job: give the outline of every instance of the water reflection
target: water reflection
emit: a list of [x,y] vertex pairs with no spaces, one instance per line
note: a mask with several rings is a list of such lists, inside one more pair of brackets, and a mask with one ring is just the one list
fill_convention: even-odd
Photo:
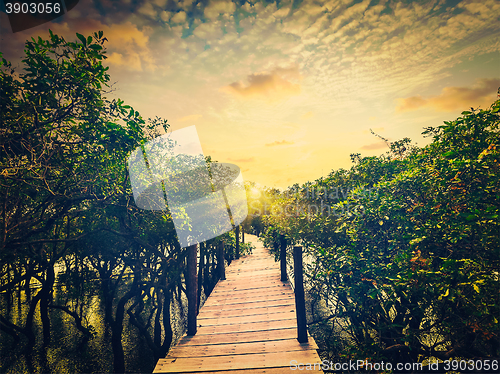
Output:
[[[98,290],[99,283],[95,280],[82,285],[84,296],[76,299],[72,298],[74,289],[63,286],[61,281],[54,289],[54,305],[67,305],[71,310],[75,308],[86,318],[85,325],[90,324],[93,328],[93,337],[88,339],[76,328],[74,319],[65,312],[58,309],[50,309],[51,335],[51,343],[48,348],[43,348],[42,327],[38,306],[34,316],[34,323],[33,327],[37,340],[33,353],[29,355],[22,351],[25,344],[22,336],[20,342],[15,342],[12,336],[0,330],[0,372],[8,374],[29,373],[113,373],[113,355],[111,345],[111,331],[106,327],[104,306]],[[156,362],[143,337],[138,333],[137,328],[130,323],[127,315],[125,314],[122,342],[125,356],[125,367],[129,373],[143,373],[152,372]],[[29,307],[28,298],[30,293],[35,296],[39,289],[33,283],[28,294],[23,288],[12,294],[0,293],[0,313],[14,323],[22,326]],[[171,302],[171,319],[173,334],[173,345],[177,342],[185,331],[185,317],[187,309],[187,301],[183,293],[180,298],[174,297]],[[145,314],[149,314],[150,310],[145,304]],[[65,276],[59,273],[59,281]],[[127,286],[123,285],[121,292],[123,293]]]

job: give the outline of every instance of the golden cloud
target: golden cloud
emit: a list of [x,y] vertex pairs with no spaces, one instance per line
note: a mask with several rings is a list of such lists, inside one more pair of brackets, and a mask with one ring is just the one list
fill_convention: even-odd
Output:
[[301,116],[301,119],[308,119],[314,116],[313,112],[311,111],[310,111],[306,113]]
[[287,140],[283,140],[281,141],[277,141],[270,143],[265,144],[265,146],[270,147],[282,145],[290,145],[294,144],[294,142],[286,141]]
[[192,121],[198,119],[202,117],[202,115],[198,114],[193,114],[195,115],[191,115],[185,116],[183,117],[178,120],[180,122]]
[[230,14],[234,12],[237,6],[232,2],[224,1],[219,1],[211,0],[209,4],[205,7],[204,12],[205,17],[210,19],[214,19],[218,17],[220,13],[225,14]]
[[377,150],[387,148],[387,144],[383,141],[381,141],[363,146],[359,149],[364,150]]
[[[77,32],[85,36],[93,35],[94,32],[102,30],[109,43],[104,44],[108,51],[108,59],[103,63],[111,65],[121,66],[129,70],[142,71],[146,70],[155,71],[156,67],[152,52],[149,47],[149,36],[152,32],[152,28],[144,27],[141,30],[129,21],[121,24],[113,24],[107,25],[97,20],[87,19],[82,20],[71,20],[71,26],[66,22],[58,23],[54,23],[50,25],[51,30],[56,34],[62,36],[67,40],[76,40],[75,32]],[[39,34],[40,30],[29,31],[35,34]],[[22,37],[26,37],[25,33]]]
[[500,78],[494,78],[488,79],[486,78],[477,80],[473,87],[444,87],[440,95],[424,98],[420,95],[407,98],[401,98],[396,100],[400,103],[396,108],[396,112],[404,112],[418,109],[424,107],[432,107],[436,110],[440,111],[449,112],[456,110],[464,110],[469,108],[482,106],[484,108],[488,107],[495,99],[495,93],[500,85]]
[[290,68],[277,68],[269,73],[260,73],[252,74],[247,77],[248,83],[246,85],[241,82],[235,82],[221,88],[221,91],[245,98],[252,97],[262,97],[272,101],[277,101],[292,96],[300,94],[301,90],[300,84],[291,82],[294,80],[300,80],[301,77],[296,67]]

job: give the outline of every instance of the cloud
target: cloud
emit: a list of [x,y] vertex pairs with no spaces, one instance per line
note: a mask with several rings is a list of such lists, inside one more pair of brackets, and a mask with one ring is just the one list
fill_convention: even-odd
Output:
[[[105,24],[98,20],[86,19],[80,19],[69,22],[54,23],[50,25],[51,30],[56,34],[65,37],[66,40],[71,41],[76,39],[75,34],[77,32],[87,36],[91,35],[98,30],[102,30],[109,43],[105,44],[108,58],[103,62],[107,65],[120,66],[128,70],[139,71],[146,71],[154,72],[157,68],[153,53],[150,48],[150,35],[153,30],[149,27],[145,26],[140,29],[129,21],[118,24]],[[36,35],[40,34],[40,30],[36,29],[30,32]]]
[[450,112],[456,110],[463,110],[472,107],[484,106],[483,108],[489,106],[495,99],[495,93],[500,85],[500,78],[494,78],[490,79],[478,79],[472,88],[468,87],[444,87],[440,95],[424,98],[420,95],[406,98],[397,99],[399,104],[396,108],[396,112],[404,112],[418,109],[424,107],[432,107],[438,111]]
[[300,84],[291,82],[294,80],[300,80],[301,78],[297,68],[277,68],[269,73],[260,73],[252,74],[247,77],[248,84],[244,85],[241,81],[232,83],[229,85],[221,88],[221,92],[226,92],[243,98],[252,97],[263,97],[273,101],[277,101],[292,96],[300,94],[301,90]]
[[408,111],[415,110],[427,104],[427,100],[422,97],[421,95],[411,97],[402,99],[402,97],[396,100],[400,103],[399,104],[396,108],[396,112],[404,112]]
[[265,146],[270,147],[284,145],[290,145],[294,144],[294,142],[286,141],[287,140],[284,140],[280,141],[273,141],[275,142],[265,144]]
[[154,19],[156,17],[157,13],[153,7],[152,3],[146,2],[138,9],[138,13],[149,17]]
[[313,112],[312,111],[308,111],[308,112],[302,115],[301,118],[302,119],[308,119],[314,116]]
[[381,141],[363,146],[359,149],[364,150],[377,150],[387,148],[387,144],[383,141]]
[[221,14],[232,13],[236,10],[236,5],[231,1],[216,1],[212,0],[209,4],[209,5],[205,7],[204,12],[205,17],[210,19],[214,19],[218,17],[220,13]]
[[179,122],[183,122],[196,120],[202,117],[202,115],[198,114],[193,114],[195,115],[191,115],[185,116],[183,117],[178,120]]
[[174,14],[171,19],[170,21],[174,23],[181,23],[185,22],[187,17],[186,16],[186,12],[182,11],[179,12]]

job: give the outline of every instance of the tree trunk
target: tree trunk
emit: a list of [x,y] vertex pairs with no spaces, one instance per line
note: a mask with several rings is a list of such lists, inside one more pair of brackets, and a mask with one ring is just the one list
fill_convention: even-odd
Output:
[[165,332],[164,334],[165,336],[162,346],[162,352],[164,356],[168,352],[172,342],[173,337],[173,333],[171,323],[171,316],[170,309],[171,297],[173,296],[170,291],[164,293],[163,317],[163,324]]
[[52,291],[54,283],[55,277],[54,269],[51,263],[46,270],[46,279],[41,291],[40,308],[40,314],[43,327],[43,344],[46,348],[50,343],[50,335],[51,331],[50,320],[49,316],[48,307],[51,301],[52,295]]
[[116,313],[115,320],[111,324],[111,328],[112,334],[111,339],[113,354],[113,365],[115,373],[125,373],[125,364],[124,353],[121,338],[122,340],[123,324],[124,318],[125,306],[129,299],[133,297],[135,291],[129,290],[119,301],[116,309]]
[[162,299],[162,293],[157,292],[155,296],[156,296],[156,302],[157,306],[155,318],[154,337],[154,343],[157,347],[161,347],[161,343],[162,327],[160,322],[160,318],[164,304],[161,299]]
[[26,319],[24,330],[25,335],[28,339],[28,342],[26,346],[26,353],[30,354],[36,342],[36,337],[33,331],[33,319],[37,304],[40,300],[42,295],[41,289],[31,300],[30,307]]

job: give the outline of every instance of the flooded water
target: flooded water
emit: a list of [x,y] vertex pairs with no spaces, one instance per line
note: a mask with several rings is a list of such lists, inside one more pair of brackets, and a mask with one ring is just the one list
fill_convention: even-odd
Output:
[[[8,374],[29,373],[59,373],[63,374],[88,373],[113,373],[113,353],[111,347],[111,331],[106,326],[104,319],[104,309],[100,297],[96,294],[83,298],[83,310],[89,324],[93,326],[95,333],[91,340],[85,341],[82,334],[75,326],[73,318],[63,311],[55,309],[50,309],[51,333],[51,343],[49,347],[43,348],[41,336],[42,330],[38,307],[34,317],[34,329],[38,339],[32,354],[28,355],[22,352],[25,343],[16,344],[11,336],[0,330],[0,372]],[[152,371],[156,363],[155,359],[144,338],[138,333],[137,328],[130,323],[126,314],[122,339],[125,358],[125,367],[128,373],[147,373]],[[21,290],[20,297],[18,292],[13,295],[0,294],[0,308],[2,315],[6,316],[17,325],[23,326],[23,322],[28,310],[25,293]],[[171,318],[174,337],[173,344],[181,337],[184,332],[185,319],[181,309],[187,310],[187,301],[184,296],[181,306],[177,300],[171,300]],[[55,304],[64,305],[61,299],[63,294],[60,288],[55,294]],[[8,311],[8,297],[11,297],[10,311]],[[147,308],[144,313],[149,314]],[[31,294],[37,294],[35,290]]]

